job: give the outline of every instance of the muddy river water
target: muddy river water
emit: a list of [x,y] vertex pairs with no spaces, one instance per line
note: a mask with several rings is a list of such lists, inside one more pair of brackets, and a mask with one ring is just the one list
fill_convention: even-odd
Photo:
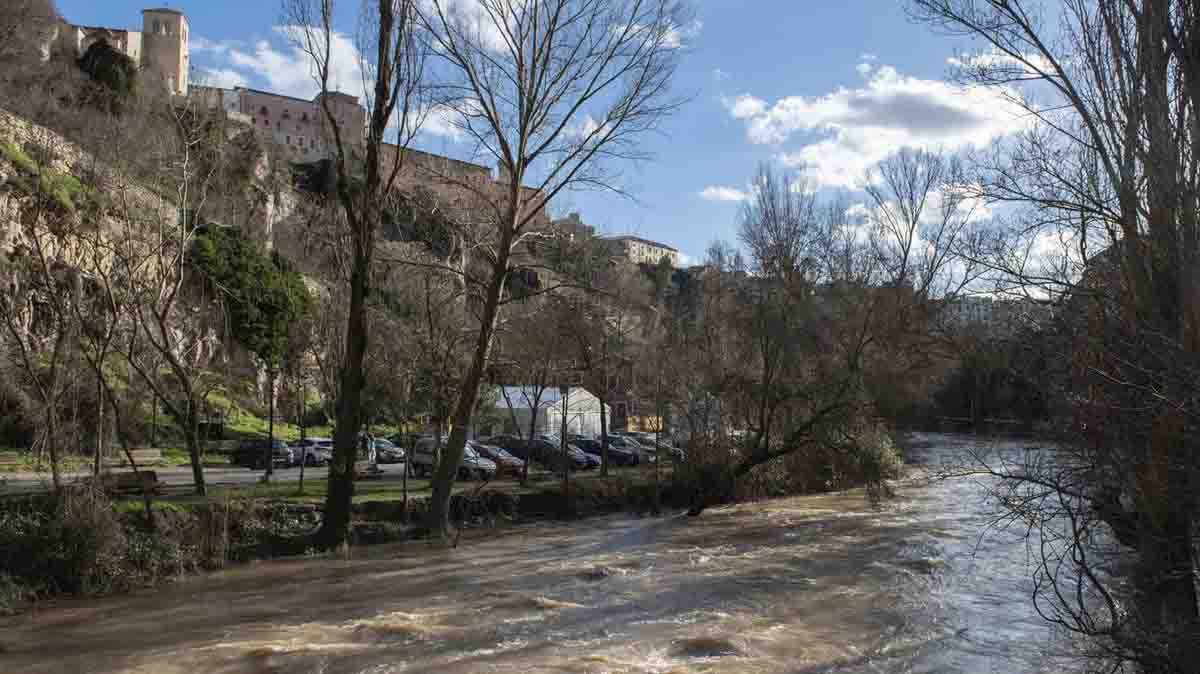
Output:
[[394,672],[764,673],[857,672],[1059,672],[1055,637],[1031,607],[1031,564],[1020,532],[986,530],[992,510],[981,483],[966,479],[930,483],[921,479],[923,467],[978,443],[962,436],[921,436],[924,446],[909,453],[910,476],[897,484],[897,498],[875,508],[859,492],[805,497],[712,510],[698,518],[613,516],[569,524],[539,524],[465,538],[458,549],[436,549],[420,543],[355,550],[352,560],[317,558],[256,564],[185,582],[157,591],[96,601],[63,602],[44,610],[0,621],[0,672],[384,674]]

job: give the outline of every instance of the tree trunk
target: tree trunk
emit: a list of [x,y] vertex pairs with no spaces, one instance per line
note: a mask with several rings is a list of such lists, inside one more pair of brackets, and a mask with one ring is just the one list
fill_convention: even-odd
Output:
[[470,424],[492,345],[494,332],[500,310],[501,294],[507,278],[508,251],[511,237],[505,236],[500,243],[500,255],[496,262],[488,289],[474,355],[461,385],[454,413],[454,427],[443,453],[443,461],[438,467],[434,480],[429,512],[429,527],[431,536],[444,541],[449,536],[449,505],[458,466],[464,454],[467,430]]
[[202,496],[207,494],[205,479],[202,465],[201,446],[199,434],[198,407],[194,398],[189,398],[189,408],[186,413],[186,423],[185,440],[189,454],[196,494]]
[[93,462],[93,476],[99,476],[102,468],[102,461],[104,450],[105,423],[104,418],[104,388],[99,373],[97,379],[97,417],[95,439],[95,450]]
[[268,442],[266,448],[264,482],[269,482],[273,472],[273,454],[275,403],[275,376],[273,368],[268,370],[269,389],[268,393],[269,397]]
[[599,397],[600,409],[601,437],[601,458],[600,477],[606,477],[609,473],[609,450],[606,406],[606,401],[603,391]]
[[57,444],[58,431],[57,414],[54,403],[54,396],[51,396],[51,401],[46,408],[46,428],[43,435],[51,466],[52,485],[56,492],[62,489],[62,481]]
[[328,489],[322,525],[317,534],[317,542],[326,549],[331,549],[345,542],[348,536],[352,501],[354,491],[353,472],[357,447],[357,438],[361,425],[361,395],[365,380],[363,366],[367,343],[366,301],[370,258],[360,236],[356,245],[354,268],[351,277],[351,291],[349,312],[347,317],[346,356],[343,362],[338,403],[333,459],[329,466]]

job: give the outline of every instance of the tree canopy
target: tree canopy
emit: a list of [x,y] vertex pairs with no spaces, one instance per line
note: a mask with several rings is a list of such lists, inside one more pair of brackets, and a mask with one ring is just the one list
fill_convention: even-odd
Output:
[[290,324],[309,312],[310,297],[301,277],[284,258],[275,253],[269,253],[235,229],[210,225],[199,230],[193,249],[192,261],[225,297],[231,322],[231,329],[237,341],[257,356],[269,367],[277,367],[286,350]]

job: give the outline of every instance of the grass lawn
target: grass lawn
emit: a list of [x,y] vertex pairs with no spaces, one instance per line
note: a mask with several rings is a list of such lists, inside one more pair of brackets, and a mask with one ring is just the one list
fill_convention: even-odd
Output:
[[[156,498],[152,507],[166,509],[180,509],[206,502],[219,502],[227,500],[264,500],[297,503],[323,504],[327,493],[327,479],[322,477],[305,479],[303,495],[299,491],[298,480],[276,481],[271,483],[233,486],[212,486],[205,498],[189,493]],[[396,478],[356,481],[353,503],[400,501],[403,499],[403,482]],[[561,477],[540,474],[532,477],[525,486],[510,478],[487,483],[487,489],[508,491],[515,494],[557,491],[561,485]],[[572,474],[571,486],[597,482],[604,479],[611,480],[632,478],[640,482],[651,480],[652,472],[641,469],[625,468],[616,470],[607,478],[601,478],[594,472],[582,475]],[[409,499],[428,497],[431,493],[430,480],[411,478],[407,481]],[[140,497],[126,497],[118,506],[125,509],[141,509]],[[479,487],[480,482],[456,482],[454,492],[470,491]]]

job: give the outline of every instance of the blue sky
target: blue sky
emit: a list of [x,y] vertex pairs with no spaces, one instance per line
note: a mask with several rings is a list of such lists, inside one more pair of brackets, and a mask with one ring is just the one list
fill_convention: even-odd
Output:
[[[637,234],[672,244],[693,259],[702,256],[710,240],[735,238],[739,202],[759,161],[774,160],[788,166],[805,163],[822,187],[852,191],[873,163],[904,146],[956,149],[984,144],[1018,127],[1010,108],[996,91],[961,89],[947,82],[951,57],[966,46],[907,21],[901,0],[694,0],[696,19],[675,87],[693,100],[645,144],[657,156],[652,162],[624,167],[624,182],[637,197],[636,202],[600,193],[573,193],[554,207],[560,212],[575,210],[604,232]],[[270,0],[179,0],[171,6],[186,13],[191,27],[193,67],[211,70],[216,80],[304,96],[305,77],[272,27],[281,22],[279,4]],[[72,23],[137,29],[144,3],[127,0],[58,0],[59,11]],[[429,133],[423,141],[427,149],[455,154],[454,140]],[[341,3],[348,19],[359,3],[347,0]]]

